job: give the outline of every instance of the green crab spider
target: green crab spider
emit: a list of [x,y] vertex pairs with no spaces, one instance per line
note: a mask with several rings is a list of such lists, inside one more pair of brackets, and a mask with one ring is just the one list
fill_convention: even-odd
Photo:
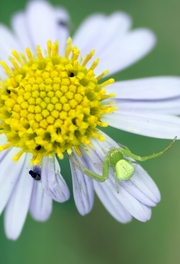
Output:
[[138,155],[132,153],[128,148],[124,146],[120,148],[114,148],[110,149],[106,156],[104,158],[102,168],[102,175],[100,175],[90,170],[83,166],[83,165],[73,153],[70,157],[69,157],[74,164],[81,172],[95,180],[100,182],[104,182],[108,177],[110,166],[112,166],[114,170],[116,185],[118,180],[128,180],[133,176],[134,172],[134,166],[132,165],[133,161],[127,160],[123,156],[128,157],[133,159],[136,161],[145,161],[151,159],[156,158],[162,155],[167,151],[168,151],[175,141],[177,137],[175,137],[169,145],[162,151],[153,154],[148,156],[144,156],[142,157]]

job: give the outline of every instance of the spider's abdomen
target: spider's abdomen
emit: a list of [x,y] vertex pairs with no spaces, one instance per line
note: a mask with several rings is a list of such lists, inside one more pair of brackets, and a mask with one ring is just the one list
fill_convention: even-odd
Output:
[[116,176],[119,180],[128,180],[132,177],[134,172],[134,168],[132,164],[129,162],[123,159],[117,162],[115,166]]

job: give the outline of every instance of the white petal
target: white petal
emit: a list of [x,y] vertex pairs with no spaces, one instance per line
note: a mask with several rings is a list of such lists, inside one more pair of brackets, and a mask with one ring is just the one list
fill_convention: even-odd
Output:
[[[36,1],[36,3],[31,1],[27,7],[27,12],[17,12],[12,18],[12,27],[18,38],[24,50],[27,46],[35,53],[35,45],[43,43],[42,49],[46,48],[46,44],[47,40],[51,39],[53,41],[58,40],[60,45],[60,54],[64,49],[66,40],[69,34],[69,30],[68,28],[70,23],[68,14],[65,9],[59,7],[53,8],[46,2]],[[40,16],[44,15],[42,20]],[[35,24],[38,20],[38,22],[35,26]],[[45,15],[42,13],[45,12]],[[47,26],[48,23],[48,28]],[[32,40],[31,38],[32,35]]]
[[125,100],[149,100],[166,99],[175,97],[180,96],[180,78],[178,77],[165,76],[162,76],[158,77],[154,77],[138,79],[133,80],[123,81],[116,82],[106,87],[106,91],[109,93],[115,93],[115,97],[118,99]]
[[134,197],[129,193],[121,186],[120,185],[119,192],[119,193],[117,192],[115,182],[113,178],[113,177],[110,176],[105,182],[104,185],[105,183],[108,187],[109,188],[109,192],[112,192],[114,195],[122,204],[131,215],[140,221],[144,222],[150,219],[151,215],[151,209],[147,206],[141,203]]
[[125,190],[140,202],[146,205],[146,206],[153,207],[151,206],[156,206],[156,203],[155,203],[145,194],[134,185],[133,184],[131,181],[121,181],[120,184]]
[[125,181],[121,181],[119,182],[120,186],[121,186],[133,196],[142,203],[148,206],[156,206],[156,205],[160,200],[160,193],[156,185],[152,179],[149,176],[142,168],[140,165],[134,163],[133,165],[135,169],[135,171],[133,175],[129,180]]
[[99,183],[95,181],[94,180],[94,184],[95,190],[101,201],[109,213],[118,221],[122,223],[126,223],[132,220],[132,216],[131,215],[122,205],[114,195],[109,190],[105,184]]
[[30,212],[33,218],[38,221],[46,221],[49,217],[51,215],[52,209],[52,198],[44,192],[41,182],[39,181],[34,180],[33,183],[33,188],[31,200],[30,207]]
[[0,134],[0,145],[5,145],[7,143],[7,139],[5,135],[4,134]]
[[47,2],[45,1],[38,0],[36,1],[29,1],[27,5],[26,14],[25,12],[28,29],[28,31],[32,39],[34,46],[38,45],[39,44],[43,52],[46,48],[48,46],[46,45],[48,40],[51,40],[53,43],[57,38],[57,32],[55,16],[53,7]]
[[99,33],[94,40],[96,53],[96,56],[99,56],[101,59],[101,56],[107,49],[114,39],[116,39],[117,35],[119,37],[123,37],[127,32],[130,28],[131,24],[131,20],[130,16],[122,12],[116,12],[105,18],[107,19],[104,22],[103,30],[101,27],[99,30],[100,31]]
[[66,46],[66,41],[69,35],[69,31],[70,21],[68,13],[62,8],[57,7],[55,8],[54,9],[54,14],[56,22],[57,32],[57,40],[58,40],[60,45],[59,50],[60,54],[64,54],[65,44]]
[[145,29],[136,29],[122,37],[118,37],[118,35],[113,41],[112,39],[111,45],[109,45],[107,49],[103,50],[103,52],[100,57],[100,62],[98,66],[95,71],[97,75],[101,74],[105,69],[109,69],[109,74],[112,74],[116,72],[124,69],[131,65],[142,58],[144,56],[154,47],[155,43],[155,37],[153,33],[149,30]]
[[61,202],[63,202],[69,199],[70,195],[69,190],[65,181],[60,173],[60,167],[58,162],[55,156],[51,157],[53,158],[44,157],[43,160],[41,176],[42,184],[43,188],[47,195],[48,195],[53,199],[56,201]]
[[25,48],[29,47],[33,53],[34,51],[35,53],[35,49],[33,44],[30,38],[30,36],[27,25],[25,13],[23,12],[19,12],[14,15],[13,16],[11,20],[11,25],[21,44],[22,48],[22,52],[26,51],[25,50]]
[[[1,214],[6,205],[17,182],[19,178],[22,173],[22,167],[24,163],[24,159],[22,158],[17,162],[12,161],[12,159],[17,153],[17,148],[11,148],[4,151],[0,152],[0,172],[1,170],[0,177],[0,212]],[[12,167],[14,169],[8,169]]]
[[130,109],[134,111],[138,110],[142,111],[150,111],[162,113],[175,114],[180,115],[180,77],[152,77],[148,78],[126,81],[115,82],[115,83],[106,87],[107,93],[115,93],[115,100],[120,111],[122,110],[128,110]]
[[128,132],[146,136],[157,138],[172,139],[176,136],[180,139],[180,118],[173,116],[160,114],[158,113],[155,114],[151,112],[146,111],[142,112],[140,111],[125,111],[121,110],[123,111],[117,111],[113,113],[108,115],[104,115],[102,119],[103,122],[106,122],[111,126]]
[[84,55],[90,52],[90,50],[94,49],[95,47],[94,39],[96,39],[96,37],[99,33],[99,29],[102,29],[104,24],[105,18],[106,17],[102,14],[93,14],[85,20],[83,22],[76,32],[74,36],[73,37],[73,42],[80,50],[82,55],[83,54]]
[[12,50],[21,51],[21,48],[15,37],[12,33],[5,25],[1,24],[0,25],[0,37],[1,35],[0,42],[0,59],[6,61],[6,63],[9,63],[9,61],[8,59],[11,54],[11,52]]
[[133,176],[132,176],[130,180],[132,183],[134,185],[150,199],[156,204],[161,201],[160,200],[161,198],[159,190],[155,183],[152,179],[140,165],[136,164],[134,164],[135,170],[135,172]]
[[146,112],[150,112],[155,114],[157,113],[175,115],[180,115],[180,97],[176,97],[178,98],[174,98],[155,100],[131,100],[127,100],[115,99],[116,105],[120,111],[123,109],[123,111],[131,109],[131,111]]
[[21,168],[20,177],[14,189],[6,208],[5,213],[5,228],[6,234],[8,238],[13,240],[17,239],[20,234],[25,221],[25,220],[29,207],[31,196],[33,184],[33,179],[30,177],[29,172],[30,159],[30,155],[25,154],[19,159],[23,159],[23,163]]
[[6,76],[4,69],[0,68],[0,79],[6,79],[7,78],[7,74]]
[[[75,166],[70,157],[70,164],[72,177],[73,185],[73,193],[76,206],[78,210],[81,215],[84,215],[90,212],[92,208],[94,201],[94,191],[93,182],[91,178],[85,175],[79,170]],[[76,158],[79,159],[82,164],[87,168],[88,166],[84,158],[79,158],[77,154],[74,151],[74,155],[76,155]]]
[[107,17],[102,14],[96,14],[89,17],[82,23],[80,27],[75,34],[73,38],[73,43],[79,48],[80,48],[82,54],[84,55],[88,53],[91,49],[95,49],[96,51],[96,56],[99,56],[99,53],[103,54],[102,53],[103,49],[107,49],[112,40],[112,39],[116,38],[117,35],[120,36],[124,35],[130,27],[131,25],[131,21],[130,17],[126,14],[122,12],[117,12]]

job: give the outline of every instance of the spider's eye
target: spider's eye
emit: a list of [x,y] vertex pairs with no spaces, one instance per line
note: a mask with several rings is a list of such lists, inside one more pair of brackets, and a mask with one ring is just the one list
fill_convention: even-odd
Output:
[[30,170],[29,173],[32,177],[33,179],[38,181],[41,180],[41,175],[40,174],[35,172],[32,170]]

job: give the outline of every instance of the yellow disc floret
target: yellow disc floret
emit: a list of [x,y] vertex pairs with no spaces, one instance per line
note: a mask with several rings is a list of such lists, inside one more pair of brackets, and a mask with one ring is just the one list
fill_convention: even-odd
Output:
[[116,108],[104,100],[115,96],[112,94],[107,95],[104,86],[110,84],[115,80],[111,79],[99,84],[100,79],[108,72],[104,71],[101,75],[95,77],[94,69],[98,64],[98,59],[95,60],[89,68],[85,67],[94,54],[93,50],[83,59],[79,62],[79,50],[75,47],[71,47],[71,40],[69,37],[67,44],[64,57],[61,57],[58,52],[58,42],[52,43],[48,41],[45,56],[38,45],[36,49],[36,55],[32,54],[29,48],[26,49],[26,55],[20,54],[13,50],[10,59],[12,65],[10,68],[3,60],[1,63],[8,77],[4,80],[0,80],[0,117],[1,121],[0,128],[0,132],[5,134],[7,138],[7,144],[0,147],[1,151],[11,146],[21,148],[21,151],[12,159],[16,162],[24,152],[29,152],[33,154],[32,163],[35,165],[41,162],[43,156],[50,156],[57,154],[59,158],[63,158],[63,152],[71,153],[73,146],[79,152],[79,145],[90,145],[90,138],[97,138],[103,140],[102,136],[98,133],[97,126],[107,126],[107,124],[100,121],[103,114],[112,113]]

